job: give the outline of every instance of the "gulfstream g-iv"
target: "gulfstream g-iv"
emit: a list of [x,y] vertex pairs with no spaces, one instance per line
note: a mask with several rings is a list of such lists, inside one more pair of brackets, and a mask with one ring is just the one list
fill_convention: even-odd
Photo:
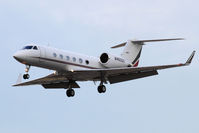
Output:
[[176,67],[186,66],[190,64],[194,56],[195,50],[191,55],[185,63],[174,64],[170,65],[149,66],[143,67],[138,67],[140,57],[143,45],[149,42],[167,41],[178,40],[184,40],[181,38],[176,38],[172,39],[168,39],[148,40],[129,40],[125,42],[112,47],[110,48],[114,48],[125,47],[121,55],[113,55],[109,53],[102,53],[100,57],[94,57],[71,52],[58,49],[46,46],[32,45],[27,45],[22,49],[15,53],[13,57],[18,61],[26,66],[25,70],[25,74],[23,76],[24,79],[29,79],[30,77],[28,73],[31,66],[40,67],[46,69],[54,70],[55,72],[51,74],[44,77],[29,81],[23,82],[16,82],[18,83],[12,86],[42,85],[45,89],[56,89],[61,88],[66,89],[66,95],[69,97],[73,97],[75,94],[74,88],[80,88],[77,82],[86,81],[99,81],[99,85],[97,89],[99,93],[106,93],[106,88],[104,84],[110,83],[111,84],[122,82],[135,79],[142,78],[150,76],[157,75],[159,70]]

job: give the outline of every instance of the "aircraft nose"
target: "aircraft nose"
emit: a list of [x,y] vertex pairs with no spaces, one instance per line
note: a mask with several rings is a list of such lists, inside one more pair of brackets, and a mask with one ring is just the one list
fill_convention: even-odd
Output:
[[13,57],[14,58],[17,60],[18,60],[18,55],[16,54],[14,54]]
[[18,52],[16,52],[13,56],[13,58],[20,62],[22,62],[24,57],[24,55],[22,53]]

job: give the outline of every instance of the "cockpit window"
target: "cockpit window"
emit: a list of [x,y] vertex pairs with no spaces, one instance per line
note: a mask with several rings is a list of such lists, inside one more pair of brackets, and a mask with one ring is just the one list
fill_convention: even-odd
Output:
[[24,49],[22,50],[27,49],[32,49],[34,47],[32,46],[26,46],[22,48]]
[[34,50],[38,50],[37,46],[34,46],[33,48]]

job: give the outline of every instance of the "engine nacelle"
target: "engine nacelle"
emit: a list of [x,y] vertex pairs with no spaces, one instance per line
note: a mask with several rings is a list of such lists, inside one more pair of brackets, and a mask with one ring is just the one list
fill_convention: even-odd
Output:
[[133,66],[124,59],[120,57],[117,57],[117,56],[106,53],[102,53],[104,54],[101,54],[100,59],[100,63],[104,66],[108,68],[115,68],[124,67],[128,67]]

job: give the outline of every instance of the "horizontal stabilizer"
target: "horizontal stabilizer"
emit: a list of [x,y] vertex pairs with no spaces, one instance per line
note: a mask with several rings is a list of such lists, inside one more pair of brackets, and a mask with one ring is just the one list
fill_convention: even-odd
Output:
[[120,44],[119,44],[112,47],[110,48],[117,48],[125,46],[127,42],[125,42]]
[[136,40],[131,42],[136,43],[141,43],[150,42],[154,42],[167,41],[181,40],[184,40],[184,38],[174,38],[172,39],[161,39],[147,40]]
[[[167,41],[181,40],[184,40],[184,38],[174,38],[170,39],[160,39],[146,40],[132,40],[131,42],[135,44],[145,45],[143,44],[146,42],[154,42]],[[125,46],[127,42],[125,42],[120,44],[119,44],[112,47],[110,48],[117,48]]]

